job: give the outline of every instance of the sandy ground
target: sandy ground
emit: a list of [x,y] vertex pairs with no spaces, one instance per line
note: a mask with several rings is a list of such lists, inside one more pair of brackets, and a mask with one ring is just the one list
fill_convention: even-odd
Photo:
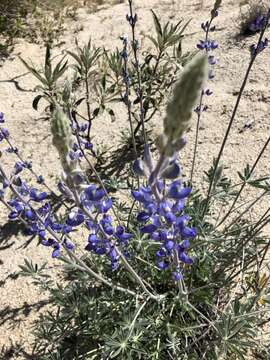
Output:
[[[52,146],[48,123],[42,119],[42,113],[34,111],[31,106],[36,83],[32,76],[28,74],[17,56],[20,55],[36,64],[40,64],[43,60],[44,48],[20,39],[11,58],[4,63],[0,70],[0,110],[6,114],[7,124],[13,140],[21,151],[24,158],[32,160],[35,171],[44,175],[53,187],[59,175],[59,162],[56,152]],[[48,260],[49,266],[55,265],[46,249],[36,246],[35,240],[27,245],[26,240],[16,228],[8,224],[5,210],[0,205],[0,334],[0,352],[9,347],[12,343],[21,342],[29,349],[31,325],[33,321],[46,306],[46,294],[40,294],[30,281],[15,276],[25,257],[40,264]],[[215,94],[209,99],[209,111],[202,121],[196,176],[198,183],[203,171],[208,168],[219,147],[236,99],[235,92],[239,90],[249,58],[249,47],[255,38],[247,38],[240,41],[236,39],[239,8],[237,1],[225,0],[217,21],[218,30],[213,34],[220,46],[216,53],[219,62],[215,69],[216,76],[211,86]],[[223,161],[228,173],[232,174],[243,169],[245,163],[251,163],[255,156],[259,152],[270,133],[270,90],[269,86],[270,76],[270,49],[268,48],[258,59],[245,91],[229,142],[226,147]],[[79,24],[83,29],[76,35],[80,42],[86,42],[91,34],[95,43],[111,49],[116,46],[121,46],[119,36],[129,32],[125,17],[128,10],[125,4],[106,7],[94,14],[89,14],[81,8],[77,22],[68,21],[65,34],[61,37],[64,43],[55,53],[74,48],[75,31]],[[153,32],[153,26],[150,9],[154,9],[162,18],[163,22],[170,19],[175,21],[182,17],[192,20],[188,30],[189,36],[183,43],[184,50],[192,50],[203,35],[200,29],[201,22],[207,19],[213,1],[204,0],[202,8],[198,4],[198,0],[167,1],[163,0],[136,0],[136,7],[139,15],[138,36],[147,43],[144,36]],[[97,144],[109,143],[116,150],[120,137],[120,131],[127,128],[126,113],[124,109],[117,113],[117,121],[111,125],[109,117],[98,118],[94,124],[93,131]],[[188,135],[189,144],[182,155],[183,167],[187,169],[192,159],[192,140],[196,131],[194,126]],[[269,162],[270,148],[267,149],[258,166],[257,174],[270,174],[270,166]],[[163,117],[157,115],[152,124],[154,131],[159,132]],[[252,122],[252,128],[241,132],[245,124]],[[7,166],[12,159],[3,158],[0,162]],[[256,212],[261,212],[268,205],[265,201]]]

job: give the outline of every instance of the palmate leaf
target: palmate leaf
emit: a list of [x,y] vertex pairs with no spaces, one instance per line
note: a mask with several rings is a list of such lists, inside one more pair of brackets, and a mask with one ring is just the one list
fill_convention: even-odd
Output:
[[72,57],[73,57],[80,67],[82,67],[82,62],[79,56],[76,54],[70,51],[67,51],[67,55],[68,54]]
[[82,47],[79,47],[78,41],[76,41],[77,49],[77,53],[71,52],[72,51],[67,51],[67,52],[76,62],[75,66],[76,66],[79,73],[86,78],[91,74],[89,72],[94,65],[101,54],[101,48],[98,48],[92,47],[91,39],[90,39],[87,44]]
[[162,53],[166,48],[174,45],[182,39],[183,35],[182,35],[185,30],[190,22],[192,20],[188,20],[183,26],[180,30],[180,26],[184,20],[180,20],[176,25],[174,25],[169,22],[168,22],[162,27],[160,20],[154,11],[152,9],[152,13],[155,27],[156,31],[156,40],[153,36],[148,36],[148,37],[153,43],[158,50]]
[[263,189],[266,191],[270,191],[270,188],[269,177],[264,177],[262,178],[248,181],[247,183],[251,186],[256,188]]
[[33,74],[43,85],[48,86],[47,80],[42,76],[40,74],[35,68],[30,66],[25,60],[20,57],[19,58],[27,69],[27,70]]
[[19,275],[24,276],[37,276],[35,275],[47,277],[47,275],[43,273],[46,267],[46,263],[45,263],[40,266],[37,265],[39,264],[34,264],[33,262],[26,259],[24,259],[24,265],[19,265],[20,270]]
[[62,76],[67,69],[68,60],[65,61],[63,65],[62,63],[65,57],[64,56],[56,66],[53,72],[52,77],[52,81],[55,82]]

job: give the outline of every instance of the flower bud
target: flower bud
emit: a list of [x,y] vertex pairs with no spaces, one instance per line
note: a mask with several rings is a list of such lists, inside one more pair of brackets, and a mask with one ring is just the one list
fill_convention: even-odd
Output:
[[168,143],[173,143],[181,138],[184,132],[188,129],[193,110],[207,75],[207,64],[208,60],[206,55],[199,54],[193,58],[191,62],[184,68],[180,79],[176,84],[173,91],[172,98],[169,102],[166,110],[167,114],[164,120],[164,132],[168,139]]
[[53,137],[53,144],[56,148],[58,151],[62,161],[66,157],[69,151],[71,136],[71,130],[68,118],[67,117],[60,108],[57,108],[54,113],[52,119],[51,126],[51,130]]

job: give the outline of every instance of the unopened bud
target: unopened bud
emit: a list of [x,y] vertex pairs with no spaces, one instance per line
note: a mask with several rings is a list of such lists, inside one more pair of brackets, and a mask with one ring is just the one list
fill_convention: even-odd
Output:
[[169,102],[166,110],[167,114],[164,120],[164,131],[168,138],[170,143],[172,143],[181,138],[184,132],[188,129],[191,117],[197,100],[202,88],[207,75],[207,66],[208,60],[206,55],[196,55],[189,64],[185,66],[180,79],[176,84],[173,91],[172,98]]
[[51,130],[53,137],[53,145],[55,146],[59,153],[61,160],[65,158],[66,158],[67,155],[69,151],[70,142],[71,138],[71,130],[68,118],[67,117],[60,108],[57,108],[54,113],[52,119],[51,126]]

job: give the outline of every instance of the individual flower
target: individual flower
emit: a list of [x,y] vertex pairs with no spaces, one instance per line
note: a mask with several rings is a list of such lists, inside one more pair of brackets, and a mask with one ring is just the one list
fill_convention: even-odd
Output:
[[35,202],[41,202],[46,199],[47,199],[48,195],[46,192],[38,192],[38,190],[34,188],[31,188],[29,192],[30,200],[31,200]]
[[80,198],[82,206],[91,211],[96,211],[99,213],[107,213],[112,206],[112,201],[110,197],[109,199],[104,189],[100,188],[99,188],[95,185],[88,185],[82,192]]
[[77,210],[75,211],[71,211],[68,215],[66,222],[67,225],[74,227],[76,227],[80,225],[84,222],[85,218],[83,212],[81,210]]
[[4,139],[8,139],[9,137],[9,132],[6,128],[0,127],[0,142]]

